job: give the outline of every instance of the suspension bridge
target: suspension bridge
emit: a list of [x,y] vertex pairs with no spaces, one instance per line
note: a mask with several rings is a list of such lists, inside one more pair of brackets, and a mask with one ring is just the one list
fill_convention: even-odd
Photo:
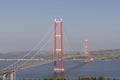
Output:
[[[9,74],[10,78],[10,80],[14,80],[15,75],[14,77],[15,72],[19,71],[17,70],[22,70],[27,68],[34,67],[40,65],[46,64],[52,62],[54,63],[53,68],[54,73],[59,72],[57,71],[64,73],[64,59],[66,59],[79,56],[81,55],[66,56],[64,56],[63,47],[63,36],[62,23],[62,19],[58,20],[55,19],[54,22],[54,39],[53,37],[54,41],[54,50],[53,54],[54,52],[53,56],[54,58],[46,60],[38,61],[32,63],[28,63],[28,61],[25,62],[21,64],[17,65],[21,60],[16,61],[16,62],[9,66],[5,68],[0,70],[0,75],[2,75],[2,79],[5,80],[7,80]],[[84,59],[84,62],[89,62],[91,61],[91,57],[89,51],[88,44],[88,40],[86,40],[88,39],[84,40],[84,57],[83,55]],[[57,65],[57,61],[60,61],[61,65],[58,67]],[[36,56],[36,54],[32,56],[31,59]],[[30,54],[28,52],[28,54],[24,56],[24,57]]]

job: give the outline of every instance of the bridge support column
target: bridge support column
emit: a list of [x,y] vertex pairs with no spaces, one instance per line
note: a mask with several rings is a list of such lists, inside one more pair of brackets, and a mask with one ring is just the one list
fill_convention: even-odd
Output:
[[[63,40],[62,27],[62,19],[59,20],[61,21],[57,21],[55,18],[54,23],[54,66],[53,70],[54,68],[54,73],[58,72],[56,71],[62,71],[60,72],[64,73],[64,59],[63,46]],[[60,54],[59,57],[60,55],[61,66],[57,68],[57,60],[56,62],[57,58],[60,58],[56,55],[59,54]],[[57,25],[58,24],[60,25]]]
[[3,74],[2,78],[3,76],[3,80],[7,80],[7,74]]
[[90,58],[91,59],[88,47],[88,39],[84,40],[84,55],[85,59],[84,62],[90,62]]
[[11,72],[10,76],[10,80],[14,80],[14,72]]

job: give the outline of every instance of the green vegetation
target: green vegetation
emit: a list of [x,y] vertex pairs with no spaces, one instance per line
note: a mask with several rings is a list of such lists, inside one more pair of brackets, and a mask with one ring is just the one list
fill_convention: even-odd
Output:
[[106,80],[105,77],[101,76],[97,79],[100,80]]
[[60,77],[62,78],[45,78],[41,80],[70,80],[64,77]]
[[88,77],[80,78],[79,76],[78,80],[101,80],[106,80],[105,77],[101,76],[99,77],[98,78],[98,79],[95,77],[96,78],[92,77]]
[[81,78],[78,80],[92,80],[92,78],[87,77],[85,78]]

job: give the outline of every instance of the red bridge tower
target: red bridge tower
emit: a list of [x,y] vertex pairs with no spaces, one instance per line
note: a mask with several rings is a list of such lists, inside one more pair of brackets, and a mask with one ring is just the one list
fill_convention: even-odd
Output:
[[[61,18],[58,22],[55,18],[54,23],[54,72],[56,73],[58,71],[64,72],[64,59],[63,46],[63,41],[62,28],[62,20]],[[60,56],[61,66],[59,67],[57,67],[57,54],[61,55]]]
[[91,59],[88,46],[88,39],[85,39],[84,42],[84,61],[86,62],[90,62],[91,60]]

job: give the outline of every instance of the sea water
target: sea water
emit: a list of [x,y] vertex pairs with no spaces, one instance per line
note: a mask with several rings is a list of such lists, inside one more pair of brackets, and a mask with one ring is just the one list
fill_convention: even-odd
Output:
[[[66,60],[65,63],[65,70],[64,74],[63,74],[59,72],[55,74],[54,75],[53,68],[53,62],[38,66],[29,68],[27,69],[19,70],[16,72],[15,73],[15,78],[16,80],[23,79],[35,79],[44,78],[59,77],[64,76],[70,79],[71,80],[77,80],[79,76],[80,77],[96,77],[100,76],[111,77],[120,77],[120,61],[115,60],[113,61],[107,61],[103,60],[99,61],[94,61],[87,63],[83,62],[85,61],[77,60]],[[16,61],[0,61],[0,69],[2,69],[15,62]],[[61,65],[57,66],[59,67]],[[59,65],[60,63],[58,62]]]

